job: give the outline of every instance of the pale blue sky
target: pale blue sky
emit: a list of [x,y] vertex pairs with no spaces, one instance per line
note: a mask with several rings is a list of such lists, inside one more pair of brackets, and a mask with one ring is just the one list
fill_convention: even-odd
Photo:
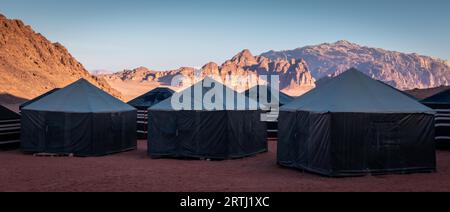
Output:
[[270,50],[282,50],[345,39],[359,44],[412,53],[416,53],[450,59],[450,1],[444,0],[265,0],[148,0],[0,0],[0,12],[11,18],[21,19],[52,41],[58,41],[67,47],[72,54],[90,70],[103,69],[114,71],[141,66],[159,70],[173,69],[182,66],[191,66],[198,67],[210,61],[221,63],[243,49],[248,47],[255,55]]

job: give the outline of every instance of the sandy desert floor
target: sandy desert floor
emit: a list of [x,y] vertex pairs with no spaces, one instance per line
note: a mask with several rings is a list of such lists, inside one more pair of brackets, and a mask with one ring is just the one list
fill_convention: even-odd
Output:
[[205,191],[268,192],[291,191],[297,192],[304,191],[450,191],[450,152],[438,152],[438,172],[429,174],[390,175],[347,178],[328,178],[279,167],[276,163],[276,142],[270,142],[270,152],[253,157],[238,160],[224,161],[208,161],[163,159],[153,160],[146,156],[146,141],[140,141],[138,150],[104,157],[93,158],[47,157],[37,157],[22,154],[19,150],[4,150],[0,152],[0,191],[181,191],[190,192]]

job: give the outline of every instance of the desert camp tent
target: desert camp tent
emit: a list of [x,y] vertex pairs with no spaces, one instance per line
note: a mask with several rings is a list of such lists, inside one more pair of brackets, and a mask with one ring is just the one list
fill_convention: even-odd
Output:
[[[266,85],[259,85],[245,91],[244,93],[247,97],[257,101],[260,103],[264,102],[265,106],[268,108],[272,108],[271,105],[276,104],[280,107],[293,101],[294,98],[278,90],[274,91],[272,91],[271,87]],[[277,117],[271,121],[267,122],[268,137],[271,138],[277,138],[278,128],[278,122],[276,121]],[[260,92],[264,91],[265,90],[267,91],[264,95]],[[277,92],[279,94],[277,98],[276,96],[277,95],[273,92]]]
[[28,152],[37,153],[46,152],[44,153],[73,154],[80,156],[96,156],[119,152],[136,148],[136,109],[115,98],[91,84],[85,80],[82,79],[76,82],[22,108],[22,133],[21,142],[23,151]]
[[53,89],[35,98],[24,103],[19,106],[19,109],[22,110],[22,108],[26,106],[43,98],[46,96],[47,96],[59,90],[59,88],[54,88],[56,89]]
[[435,171],[436,165],[434,138],[434,112],[430,109],[393,88],[370,78],[357,70],[352,69],[333,79],[328,83],[307,93],[281,108],[279,128],[278,161],[280,165],[301,169],[329,176],[335,176],[362,175],[372,173],[410,172]]
[[[265,102],[271,103],[278,102],[280,107],[291,102],[294,98],[278,90],[274,92],[280,93],[279,94],[278,100],[275,96],[277,96],[272,91],[271,87],[266,85],[259,85],[245,91],[244,93],[248,98],[252,98],[254,100],[259,101],[263,98],[262,97],[261,91],[266,90],[267,90]],[[251,92],[255,94],[257,95],[251,95]],[[269,106],[271,105],[266,105]]]
[[[267,151],[266,123],[260,121],[262,111],[256,108],[252,109],[251,105],[257,105],[257,102],[252,100],[209,78],[206,79],[188,88],[182,92],[174,94],[172,98],[167,99],[149,109],[149,136],[148,141],[149,151],[149,155],[153,157],[176,157],[221,159],[227,159],[244,157]],[[219,102],[222,108],[204,108],[203,99],[207,99]],[[186,103],[186,107],[182,108],[178,108],[172,104],[173,99]],[[187,94],[192,93],[189,99],[187,95],[179,99],[181,94]],[[230,98],[224,98],[220,101],[220,96],[225,97],[228,93]],[[215,90],[218,95],[210,95]]]
[[127,103],[137,109],[137,135],[139,139],[147,139],[148,119],[148,108],[164,100],[169,98],[173,95],[174,91],[168,88],[161,87],[155,89],[136,98]]
[[15,143],[19,143],[20,141],[20,132],[21,128],[20,121],[20,115],[12,111],[7,108],[0,105],[0,145],[7,144]]
[[441,148],[450,148],[450,89],[445,91],[444,91],[433,96],[423,100],[422,103],[435,110],[436,111],[435,124],[435,128],[436,132],[435,137],[437,146]]

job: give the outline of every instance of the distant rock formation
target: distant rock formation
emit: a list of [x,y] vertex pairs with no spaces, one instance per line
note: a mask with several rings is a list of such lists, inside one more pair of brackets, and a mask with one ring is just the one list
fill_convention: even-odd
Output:
[[346,70],[353,67],[378,80],[383,81],[393,86],[403,90],[418,88],[425,88],[436,87],[450,84],[450,63],[447,61],[417,54],[406,54],[398,52],[384,50],[379,48],[373,48],[362,46],[343,40],[332,44],[326,43],[314,46],[309,46],[287,51],[270,51],[261,55],[273,60],[282,59],[304,59],[307,63],[313,76],[317,79],[325,77],[333,77]]
[[[162,85],[170,85],[172,78],[177,75],[181,75],[191,79],[195,76],[202,78],[209,76],[215,76],[220,77],[224,82],[227,76],[247,77],[252,76],[256,78],[262,75],[279,75],[280,79],[280,90],[289,90],[289,94],[297,96],[302,94],[310,90],[315,87],[315,80],[312,76],[305,61],[300,59],[294,59],[288,60],[278,59],[273,61],[263,56],[253,56],[251,52],[246,49],[236,55],[231,59],[226,61],[221,65],[211,62],[203,66],[199,77],[194,68],[181,68],[176,70],[159,72],[150,70],[146,68],[142,67],[132,70],[127,70],[113,74],[103,75],[101,77],[110,82],[119,80],[125,82],[139,82],[143,83],[150,82],[157,82]],[[243,84],[236,79],[232,78],[227,84],[239,91],[243,91],[257,84]],[[266,82],[256,82],[261,84]]]

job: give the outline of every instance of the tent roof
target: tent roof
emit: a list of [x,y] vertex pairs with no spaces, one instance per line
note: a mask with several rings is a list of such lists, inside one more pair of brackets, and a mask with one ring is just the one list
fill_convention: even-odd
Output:
[[142,95],[128,102],[128,104],[133,106],[136,107],[150,107],[172,96],[175,91],[172,90],[168,88],[161,87],[153,89],[149,92]]
[[20,115],[9,109],[1,105],[0,106],[0,120],[13,120],[22,118],[20,116]]
[[[250,110],[249,104],[258,105],[258,103],[252,99],[248,98],[244,95],[237,92],[217,81],[208,77],[203,80],[184,90],[176,94],[181,94],[185,92],[191,92],[191,108],[194,109],[194,105],[203,105],[203,99],[208,92],[210,91],[218,85],[223,85],[222,94],[224,99],[223,104],[223,110]],[[172,107],[172,98],[169,98],[151,107],[150,106],[150,110],[168,111],[172,111],[176,110]],[[233,102],[227,102],[226,95],[228,93],[234,95]],[[195,88],[201,88],[202,95],[195,95]],[[203,86],[207,80],[208,81],[212,82],[211,87]],[[245,105],[241,103],[238,99],[245,99]],[[233,105],[233,108],[228,108],[227,105]]]
[[20,108],[22,108],[26,106],[43,98],[44,97],[49,95],[59,90],[61,88],[56,88],[54,89],[49,91],[39,96],[24,103],[20,105]]
[[126,104],[100,89],[90,83],[84,79],[80,79],[72,84],[40,99],[24,107],[23,110],[49,111],[54,112],[90,113],[101,113],[112,112],[131,111],[136,109]]
[[[256,86],[243,92],[247,97],[251,98],[250,95],[250,90],[258,88],[258,94],[257,99],[253,99],[257,101],[258,101],[259,97],[259,93],[260,89],[267,89],[268,93],[266,94],[269,96],[269,100],[271,101],[272,93],[270,87],[265,85],[260,85],[258,86],[260,87]],[[288,104],[294,100],[294,98],[280,91],[276,91],[279,92],[279,103],[282,105]]]
[[442,92],[441,92],[435,95],[425,99],[421,101],[422,103],[435,104],[450,104],[450,89],[447,90]]
[[425,106],[396,89],[369,77],[355,69],[350,69],[327,83],[307,93],[281,108],[284,111],[309,111],[322,113],[331,112],[342,112],[375,113],[433,113],[432,109]]

